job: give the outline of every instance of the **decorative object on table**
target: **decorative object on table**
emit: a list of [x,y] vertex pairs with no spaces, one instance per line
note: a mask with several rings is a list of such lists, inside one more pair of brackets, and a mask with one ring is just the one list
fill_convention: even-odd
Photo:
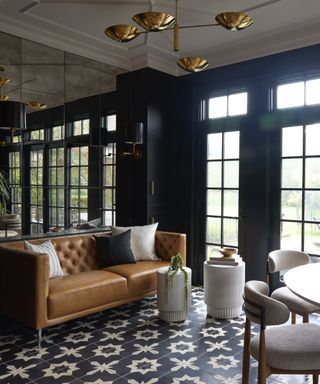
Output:
[[176,321],[182,321],[186,319],[188,315],[191,302],[191,269],[183,266],[183,257],[179,253],[171,258],[169,267],[164,267],[157,270],[157,303],[159,311],[159,318],[165,321],[173,322]]
[[237,266],[241,262],[241,258],[237,253],[237,248],[224,247],[220,249],[217,250],[223,255],[221,256],[210,256],[207,262],[208,264],[215,265],[224,265]]
[[214,262],[216,264],[210,264],[209,261],[204,262],[204,300],[207,305],[207,314],[217,318],[223,318],[225,319],[238,317],[242,311],[242,304],[243,302],[242,295],[245,282],[245,264],[240,257],[237,265],[224,264],[228,261]]
[[224,257],[231,257],[233,255],[237,254],[237,250],[236,248],[226,247],[222,247],[222,248],[218,250],[223,256]]

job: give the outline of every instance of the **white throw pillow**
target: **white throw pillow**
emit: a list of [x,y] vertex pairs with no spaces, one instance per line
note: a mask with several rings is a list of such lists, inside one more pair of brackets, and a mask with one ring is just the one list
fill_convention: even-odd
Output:
[[135,257],[136,261],[149,260],[160,260],[156,255],[155,248],[155,234],[157,229],[158,223],[148,225],[143,226],[121,227],[117,227],[111,226],[112,231],[112,235],[116,235],[124,232],[131,229],[131,248]]
[[26,249],[32,251],[36,253],[47,253],[49,257],[49,278],[57,277],[59,276],[63,276],[64,274],[62,269],[60,265],[59,259],[56,252],[54,247],[50,240],[48,241],[38,245],[32,244],[26,241],[24,242],[25,246]]

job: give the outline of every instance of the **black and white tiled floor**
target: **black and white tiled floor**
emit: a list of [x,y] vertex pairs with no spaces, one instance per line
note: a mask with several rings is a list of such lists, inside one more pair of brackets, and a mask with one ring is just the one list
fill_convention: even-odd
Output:
[[[41,384],[57,383],[88,384],[152,384],[156,383],[171,384],[189,383],[202,384],[240,384],[244,322],[243,316],[232,320],[219,320],[207,317],[202,288],[193,288],[191,310],[187,320],[179,323],[166,323],[159,320],[155,297],[150,298],[106,311],[44,330],[41,349],[37,348],[36,332],[27,328],[16,325],[0,333],[0,384],[36,383]],[[284,383],[300,384],[311,381],[311,377],[295,376],[275,376],[269,377],[268,382],[275,384]],[[250,383],[256,382],[257,370],[257,363],[252,361]],[[320,321],[319,317],[313,316],[312,321]]]

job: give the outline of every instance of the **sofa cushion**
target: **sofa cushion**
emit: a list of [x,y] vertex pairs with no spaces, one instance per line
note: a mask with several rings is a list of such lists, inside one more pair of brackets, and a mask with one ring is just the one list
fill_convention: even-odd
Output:
[[48,317],[51,319],[67,315],[108,304],[116,301],[122,299],[127,296],[127,282],[125,278],[110,272],[103,270],[79,273],[51,279],[49,283],[48,308]]
[[140,261],[135,264],[120,265],[109,267],[103,270],[112,272],[122,276],[127,279],[128,292],[130,296],[139,295],[156,290],[156,273],[157,269],[165,266],[169,266],[169,263],[165,261]]
[[98,268],[103,268],[115,265],[125,264],[136,263],[133,253],[130,246],[130,242],[131,230],[125,232],[118,235],[110,236],[102,236],[104,235],[97,236],[93,235],[96,241],[96,252]]
[[49,278],[51,278],[61,276],[64,274],[61,268],[59,260],[54,247],[50,240],[43,243],[37,245],[29,243],[28,241],[25,241],[25,247],[26,249],[36,253],[44,253],[48,254],[49,260]]
[[131,230],[131,247],[136,261],[147,260],[159,260],[156,254],[155,247],[155,236],[158,223],[153,223],[153,224],[141,226],[123,227],[115,227],[111,226],[112,231],[112,235],[117,235],[126,231],[129,229]]

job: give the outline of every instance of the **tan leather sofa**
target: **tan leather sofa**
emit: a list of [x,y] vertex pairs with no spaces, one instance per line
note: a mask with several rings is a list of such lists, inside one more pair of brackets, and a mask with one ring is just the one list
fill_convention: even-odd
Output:
[[[94,234],[85,234],[50,238],[55,248],[65,275],[61,277],[49,279],[49,260],[47,254],[39,254],[24,250],[24,241],[18,241],[1,244],[0,249],[0,311],[22,322],[31,327],[39,330],[43,328],[143,298],[156,292],[156,269],[169,264],[170,257],[180,252],[185,260],[186,254],[186,238],[184,234],[157,231],[156,236],[156,251],[161,260],[157,261],[140,261],[135,264],[126,264],[114,266],[103,269],[97,269],[95,243]],[[39,244],[49,239],[43,239],[29,241],[34,244]]]

